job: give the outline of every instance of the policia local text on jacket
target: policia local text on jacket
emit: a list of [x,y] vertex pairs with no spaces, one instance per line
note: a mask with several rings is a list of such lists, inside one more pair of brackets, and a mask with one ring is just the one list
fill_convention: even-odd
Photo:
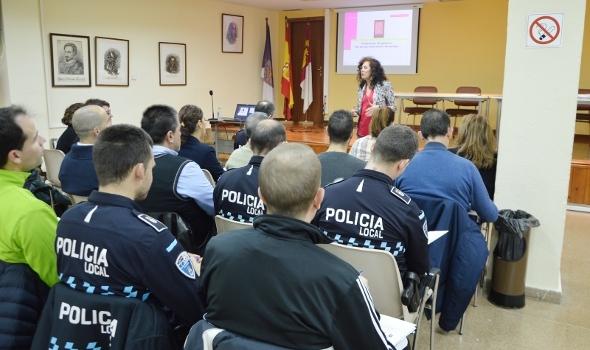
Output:
[[205,319],[216,326],[254,339],[289,348],[324,348],[332,346],[336,349],[395,349],[386,339],[366,286],[361,281],[358,273],[353,267],[319,247],[315,243],[328,243],[317,227],[296,219],[275,215],[261,215],[254,220],[253,228],[215,237],[208,243],[202,263],[202,290],[207,303]]

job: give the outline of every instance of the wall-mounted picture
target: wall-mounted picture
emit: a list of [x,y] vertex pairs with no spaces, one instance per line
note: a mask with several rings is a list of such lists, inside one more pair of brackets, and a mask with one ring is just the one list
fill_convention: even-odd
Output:
[[160,85],[166,86],[167,85],[186,85],[186,44],[165,42],[159,42],[159,57]]
[[90,60],[90,41],[88,36],[71,35],[65,34],[50,33],[50,47],[52,74],[52,87],[91,87]]
[[96,86],[129,86],[129,41],[124,39],[101,37],[95,37],[95,74]]
[[222,14],[222,52],[227,53],[243,53],[243,44],[244,22],[244,17],[239,15]]

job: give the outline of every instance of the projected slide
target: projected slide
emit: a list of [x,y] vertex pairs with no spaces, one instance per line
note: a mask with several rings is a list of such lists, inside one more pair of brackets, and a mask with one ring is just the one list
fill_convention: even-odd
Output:
[[338,73],[354,73],[361,57],[370,56],[377,58],[383,66],[388,66],[394,71],[385,73],[415,73],[416,59],[418,9],[399,9],[395,10],[365,11],[356,10],[339,13],[339,34]]

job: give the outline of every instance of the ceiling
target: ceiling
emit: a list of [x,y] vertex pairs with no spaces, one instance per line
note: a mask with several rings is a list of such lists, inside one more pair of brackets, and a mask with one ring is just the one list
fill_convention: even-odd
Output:
[[414,4],[419,3],[447,1],[453,1],[451,0],[223,0],[227,2],[262,8],[278,10],[310,9],[313,8],[336,8],[359,7],[376,6]]

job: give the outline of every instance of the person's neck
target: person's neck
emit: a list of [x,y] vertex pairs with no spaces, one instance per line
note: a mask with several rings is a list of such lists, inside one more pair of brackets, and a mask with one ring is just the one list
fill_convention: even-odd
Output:
[[92,138],[90,139],[80,139],[79,143],[81,144],[88,145],[93,145],[95,143],[96,139],[97,138]]
[[426,144],[428,144],[434,142],[440,143],[443,144],[447,149],[450,141],[448,137],[446,136],[437,136],[435,137],[430,137],[426,140]]
[[393,180],[399,175],[394,171],[392,166],[380,162],[376,162],[370,159],[365,168],[365,169],[370,170],[376,171],[386,175]]
[[123,196],[135,201],[135,195],[136,197],[135,191],[132,185],[126,181],[124,182],[115,184],[111,184],[103,186],[99,186],[99,192]]
[[26,170],[22,169],[15,164],[11,162],[7,162],[3,168],[0,168],[0,169],[8,171],[19,172],[28,172],[31,170]]
[[330,143],[328,149],[327,148],[326,152],[336,152],[347,153],[348,149],[348,143]]

